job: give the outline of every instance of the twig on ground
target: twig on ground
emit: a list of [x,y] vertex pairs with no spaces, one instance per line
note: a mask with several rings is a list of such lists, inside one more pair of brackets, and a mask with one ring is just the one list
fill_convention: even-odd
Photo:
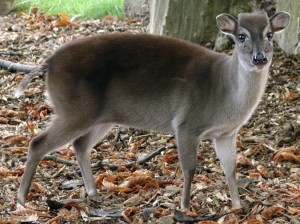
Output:
[[65,164],[60,170],[51,176],[51,178],[56,178],[58,176],[65,170],[66,166]]
[[[55,162],[64,164],[68,166],[77,166],[77,163],[72,162],[61,159],[56,156],[52,155],[45,155],[43,159],[41,160],[50,160]],[[27,159],[27,157],[22,157],[20,160],[20,161],[25,162]]]
[[279,150],[274,149],[272,146],[265,144],[263,144],[263,146],[270,150],[274,152],[277,152]]
[[8,51],[10,52],[0,52],[0,55],[4,55],[15,56],[22,56],[22,53],[20,52]]
[[[137,163],[140,165],[144,164],[152,158],[159,154],[163,151],[172,147],[162,147],[145,157],[141,159],[136,161],[130,162],[123,164],[108,164],[99,162],[92,164],[92,168],[102,167],[106,166],[110,168],[111,169],[116,169],[121,166],[123,166],[129,168],[133,166],[133,165]],[[47,155],[45,156],[44,156],[43,160],[50,160],[55,162],[64,164],[68,166],[77,166],[77,163],[72,162],[61,159],[56,156],[52,155]],[[20,161],[25,162],[27,159],[27,157],[22,157],[20,160]]]
[[27,65],[16,63],[10,61],[2,60],[0,58],[0,68],[2,68],[6,69],[10,71],[15,71],[28,72],[26,73],[33,71],[33,70],[38,68],[38,66],[33,66]]

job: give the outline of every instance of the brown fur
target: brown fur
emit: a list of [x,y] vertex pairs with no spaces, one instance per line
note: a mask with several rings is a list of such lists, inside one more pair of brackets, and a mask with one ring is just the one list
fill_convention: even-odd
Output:
[[[235,177],[235,162],[236,156],[235,139],[237,131],[250,117],[262,96],[267,79],[273,51],[272,40],[266,39],[266,34],[287,26],[289,15],[283,12],[277,14],[269,20],[265,14],[241,14],[238,21],[225,13],[217,17],[217,22],[220,29],[235,38],[236,46],[232,57],[214,52],[198,45],[172,38],[142,34],[137,35],[125,34],[101,35],[86,38],[69,43],[58,49],[43,65],[43,69],[48,68],[47,86],[56,116],[47,130],[32,140],[30,147],[25,173],[18,194],[18,201],[23,204],[38,163],[46,153],[67,143],[72,142],[81,170],[87,193],[92,198],[98,197],[90,166],[89,153],[91,148],[104,137],[114,123],[140,128],[175,133],[179,155],[184,176],[184,182],[181,205],[183,209],[189,206],[191,184],[196,167],[196,150],[200,139],[207,138],[213,139],[218,156],[227,179],[233,206],[241,207]],[[33,75],[29,75],[20,86],[17,92],[21,93],[31,80]],[[241,33],[246,36],[243,42],[240,37]]]

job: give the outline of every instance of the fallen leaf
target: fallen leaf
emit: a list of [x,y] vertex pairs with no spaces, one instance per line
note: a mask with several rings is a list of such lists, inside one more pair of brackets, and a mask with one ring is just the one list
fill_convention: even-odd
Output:
[[33,182],[31,185],[32,188],[39,192],[44,193],[48,191],[42,186],[42,185],[37,182]]
[[245,221],[241,224],[263,224],[263,222],[259,220],[253,219],[249,219]]
[[40,211],[29,208],[26,208],[21,205],[18,204],[17,209],[15,211],[11,211],[10,214],[21,216],[26,216],[35,215],[39,217],[49,217],[47,218],[52,217],[47,213],[49,212]]
[[109,192],[121,192],[125,193],[127,192],[131,192],[132,190],[131,188],[121,187],[108,181],[105,179],[103,179],[102,184]]
[[10,174],[10,170],[7,168],[3,166],[0,166],[0,176],[5,177],[9,176]]
[[6,144],[11,145],[23,146],[28,144],[29,140],[30,139],[26,136],[18,135],[10,135],[8,136],[2,137],[2,139]]
[[127,184],[123,187],[132,188],[137,185],[146,185],[144,184],[151,182],[149,181],[154,181],[152,177],[146,176],[139,176],[135,177],[131,177],[126,180],[128,181]]
[[288,207],[288,208],[287,212],[292,215],[295,215],[300,216],[300,207]]
[[35,94],[42,93],[42,90],[38,88],[29,88],[24,91],[24,95],[28,97],[29,96],[31,96]]
[[182,183],[179,183],[180,181],[179,182],[172,179],[168,179],[170,180],[158,180],[156,181],[160,188],[166,188],[164,187],[168,186],[176,184],[174,185],[179,185]]
[[110,15],[109,15],[105,17],[101,20],[108,21],[116,21],[119,19],[117,17]]
[[178,156],[177,152],[173,149],[171,149],[167,151],[163,157],[162,160],[165,163],[171,163],[177,161],[178,161]]
[[33,7],[31,11],[32,14],[36,15],[38,11],[38,7]]
[[154,217],[159,218],[167,215],[167,213],[166,209],[163,208],[159,208],[155,210],[154,213]]
[[264,209],[261,214],[266,220],[269,220],[273,218],[273,216],[274,216],[283,211],[284,209],[285,208],[281,205],[275,205]]
[[207,184],[208,185],[213,183],[213,180],[212,180],[206,176],[204,175],[200,175],[202,174],[195,176],[194,176],[193,180],[199,182],[203,182]]
[[140,194],[136,194],[132,196],[122,203],[125,206],[138,206],[144,199]]
[[296,155],[292,152],[279,151],[274,155],[273,159],[276,164],[280,163],[278,162],[287,161],[293,161],[300,162],[300,155]]
[[123,218],[129,223],[131,223],[131,220],[129,218],[130,215],[134,212],[138,210],[138,207],[134,206],[135,207],[130,207],[125,209],[122,213]]
[[62,219],[61,216],[57,216],[47,221],[45,224],[58,224],[62,223]]
[[237,157],[237,162],[236,162],[238,167],[242,166],[246,166],[253,167],[253,165],[251,161],[246,157],[241,154],[238,154]]
[[18,75],[15,77],[15,81],[18,83],[19,83],[23,80],[24,76],[22,75]]
[[62,208],[58,210],[60,212],[57,214],[65,220],[72,221],[78,221],[78,217],[79,213],[76,213],[65,208]]
[[255,173],[251,172],[250,174],[249,172],[249,176],[248,174],[249,178],[255,179],[259,179],[261,176],[261,174],[259,173]]
[[60,20],[55,22],[53,25],[53,27],[62,27],[66,26],[79,27],[78,24],[71,21],[69,19],[68,15],[65,13],[61,13],[59,16]]
[[286,87],[285,86],[286,93],[285,91],[284,98],[289,101],[293,101],[299,98],[299,94],[296,92],[292,92]]
[[198,214],[194,212],[187,209],[183,209],[182,212],[186,215],[194,218],[198,216]]
[[262,165],[258,165],[256,168],[259,173],[263,176],[265,177],[269,177],[270,175],[269,174],[269,170],[265,167]]
[[220,224],[218,222],[212,221],[201,221],[197,222],[197,224]]
[[0,124],[8,124],[9,122],[10,121],[6,118],[2,117],[0,117]]
[[129,147],[129,151],[133,153],[137,153],[138,149],[138,148],[140,145],[140,143],[138,142],[134,142],[136,143],[131,143]]

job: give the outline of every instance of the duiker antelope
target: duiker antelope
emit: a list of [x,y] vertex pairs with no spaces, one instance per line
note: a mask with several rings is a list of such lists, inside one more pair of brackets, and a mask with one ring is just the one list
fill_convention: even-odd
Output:
[[[82,174],[87,195],[92,198],[97,198],[97,191],[91,168],[89,154],[92,147],[105,136],[115,123],[142,129],[148,129],[175,133],[184,179],[181,208],[189,207],[191,185],[197,162],[196,150],[200,140],[204,138],[213,139],[214,146],[227,180],[233,207],[241,207],[235,175],[236,163],[236,135],[239,129],[250,117],[257,105],[264,91],[273,54],[273,34],[284,29],[288,25],[290,16],[285,12],[279,12],[269,19],[264,12],[240,14],[237,19],[227,14],[217,15],[217,25],[221,31],[234,37],[236,45],[232,56],[217,53],[197,45],[173,38],[143,34],[134,35],[121,34],[98,35],[74,41],[61,47],[41,66],[40,70],[47,70],[47,87],[56,116],[48,129],[33,139],[30,144],[26,167],[17,197],[19,203],[24,204],[34,174],[39,162],[45,154],[67,143],[72,142]],[[15,95],[20,96],[33,77],[30,73],[21,83]]]

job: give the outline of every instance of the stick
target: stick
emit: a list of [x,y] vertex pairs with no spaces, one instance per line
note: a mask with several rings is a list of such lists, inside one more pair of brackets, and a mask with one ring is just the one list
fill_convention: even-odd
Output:
[[[64,164],[68,166],[74,166],[78,164],[73,162],[72,162],[58,158],[57,156],[51,155],[45,155],[43,159],[41,160],[50,160],[55,162]],[[25,162],[27,159],[27,157],[22,157],[20,160],[20,161]]]
[[[109,164],[98,162],[93,164],[92,167],[93,168],[103,167],[106,166],[110,168],[111,169],[116,169],[121,166],[128,168],[132,167],[133,165],[137,163],[140,165],[144,164],[152,158],[159,154],[163,151],[172,147],[162,147],[145,157],[137,161],[130,162],[123,164]],[[43,159],[41,160],[50,160],[55,162],[64,164],[68,166],[74,166],[79,164],[72,162],[61,159],[56,156],[52,155],[45,155]],[[27,157],[22,157],[20,160],[20,161],[25,162],[27,159]]]
[[27,73],[32,71],[38,67],[39,66],[32,66],[16,63],[10,61],[2,60],[0,58],[0,68],[2,68],[6,69],[10,71],[18,71],[27,72]]
[[15,52],[9,51],[11,52],[0,52],[0,55],[4,55],[15,56],[20,56],[23,54],[19,52]]

